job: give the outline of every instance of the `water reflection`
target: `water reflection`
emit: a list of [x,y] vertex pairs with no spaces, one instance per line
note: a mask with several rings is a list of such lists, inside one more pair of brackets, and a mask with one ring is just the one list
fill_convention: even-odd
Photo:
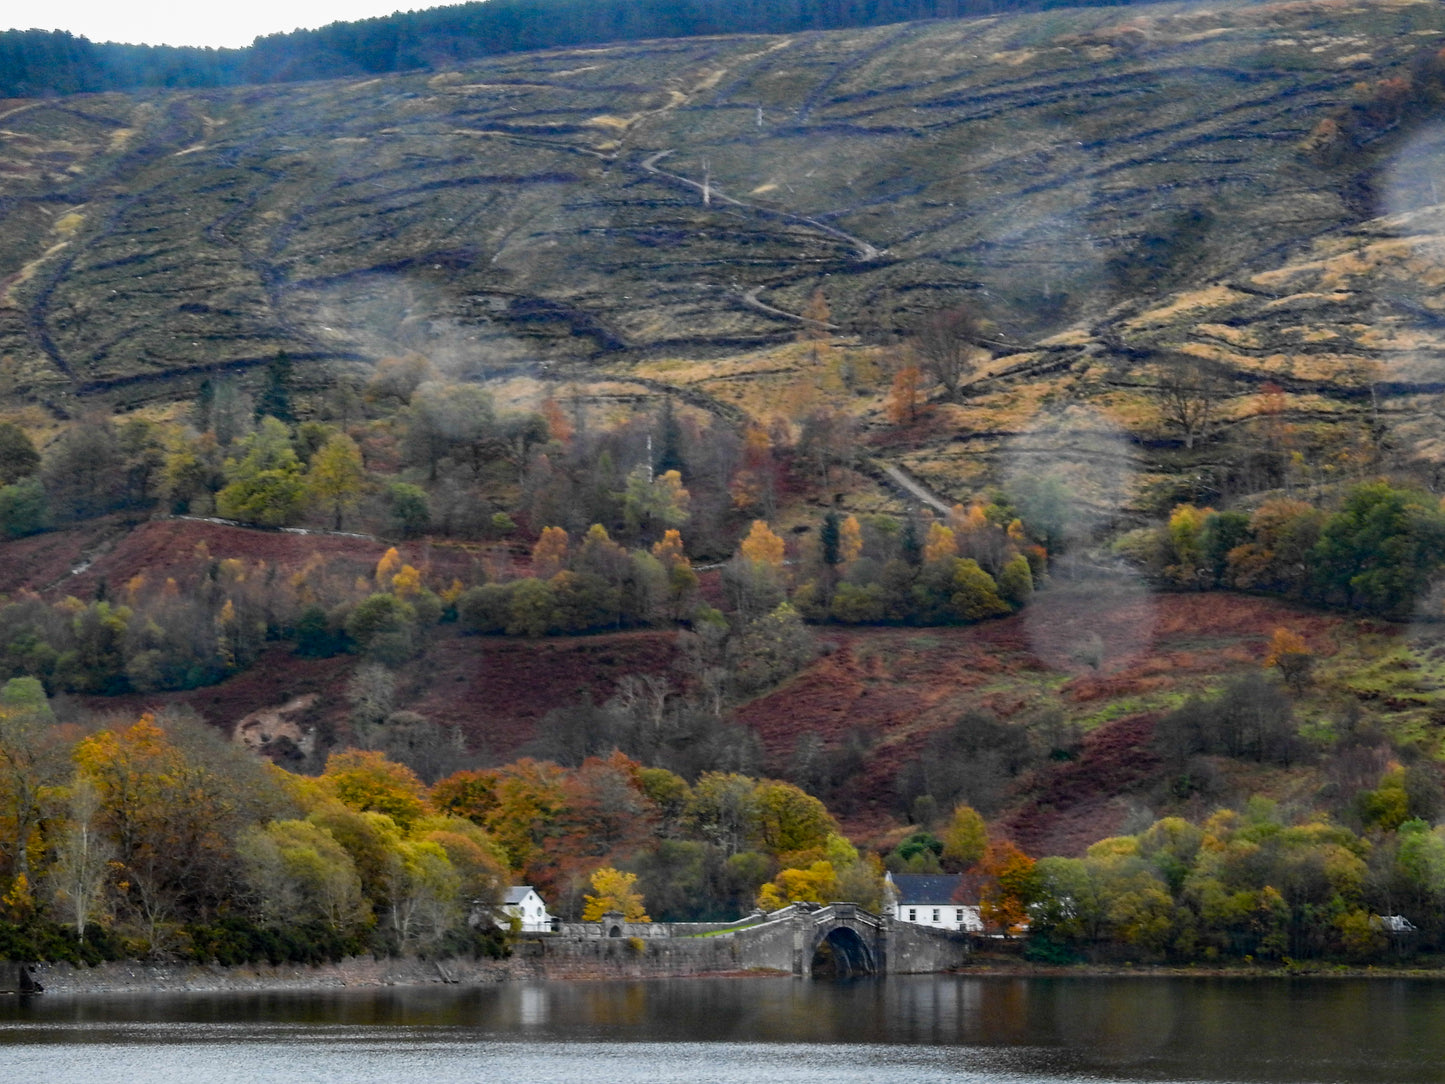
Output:
[[519,991],[518,1005],[519,1009],[519,1022],[524,1027],[534,1027],[546,1024],[548,1020],[548,1009],[545,991],[541,987],[529,986]]
[[490,1078],[500,1071],[529,1080],[578,1080],[587,1063],[617,1080],[755,1082],[761,1074],[781,1080],[1165,1081],[1435,1081],[1445,1060],[1445,984],[1429,980],[1009,979],[929,976],[821,984],[774,978],[566,984],[512,984],[493,987],[107,998],[56,997],[0,1002],[0,1034],[8,1079],[161,1081],[204,1074],[208,1084],[286,1080],[363,1081],[420,1072],[429,1084]]

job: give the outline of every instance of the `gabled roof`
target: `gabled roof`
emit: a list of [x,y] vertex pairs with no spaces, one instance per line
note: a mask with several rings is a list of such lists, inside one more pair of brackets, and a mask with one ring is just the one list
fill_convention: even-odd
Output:
[[964,875],[923,875],[893,874],[891,880],[898,895],[898,902],[903,905],[921,905],[926,906],[959,905],[967,899],[976,900],[976,892],[958,893],[965,880]]
[[522,903],[527,896],[534,891],[532,886],[524,885],[520,886],[512,886],[508,888],[504,900],[504,904],[513,905]]

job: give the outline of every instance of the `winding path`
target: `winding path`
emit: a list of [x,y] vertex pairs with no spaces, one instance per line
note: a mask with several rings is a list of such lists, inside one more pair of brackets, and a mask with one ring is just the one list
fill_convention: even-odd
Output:
[[758,214],[804,225],[855,248],[859,262],[878,260],[884,255],[884,251],[864,240],[811,217],[764,207],[731,197],[710,183],[699,182],[678,174],[659,169],[656,163],[674,152],[670,149],[652,153],[640,163],[642,170],[702,192],[709,200],[751,211]]
[[877,461],[883,475],[897,487],[923,504],[945,515],[951,514],[952,507],[917,481],[908,475],[898,466]]

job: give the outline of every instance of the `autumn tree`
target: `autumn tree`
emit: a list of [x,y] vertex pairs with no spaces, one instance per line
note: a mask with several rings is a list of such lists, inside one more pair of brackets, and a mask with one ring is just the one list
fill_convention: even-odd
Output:
[[566,567],[569,541],[567,531],[560,527],[544,527],[532,551],[532,569],[534,576],[540,579],[548,579]]
[[1036,887],[1034,871],[1035,861],[1007,839],[990,843],[978,865],[979,871],[986,879],[980,895],[980,916],[989,927],[1011,934],[1023,928],[1028,919],[1028,905],[1034,898]]
[[236,750],[197,723],[171,718],[161,723],[147,715],[125,730],[103,730],[79,742],[73,754],[78,771],[95,787],[100,803],[99,825],[115,849],[121,901],[151,947],[161,947],[171,926],[187,915],[210,915],[229,895],[237,867],[232,840],[246,820],[263,819],[286,806],[274,783],[244,750]]
[[667,581],[667,616],[675,620],[685,619],[695,611],[699,579],[686,554],[682,537],[676,529],[668,529],[662,539],[652,545],[651,554],[661,565]]
[[281,926],[316,924],[334,932],[355,934],[372,925],[372,909],[362,893],[361,878],[349,853],[340,845],[330,831],[310,821],[285,820],[249,826],[241,834],[238,846],[246,882],[253,902],[263,920]]
[[755,809],[754,830],[761,845],[769,852],[780,855],[823,847],[829,835],[837,832],[837,825],[822,802],[792,784],[776,781],[766,781],[756,787],[753,798]]
[[783,598],[783,581],[785,546],[783,539],[774,533],[764,520],[754,520],[747,536],[740,542],[737,554],[724,570],[724,586],[729,592],[733,605],[744,617],[755,618],[778,606]]
[[832,863],[823,858],[805,868],[793,867],[781,870],[772,880],[761,887],[756,900],[756,907],[767,912],[775,911],[792,903],[827,903],[837,896],[837,875]]
[[465,769],[458,771],[435,783],[430,790],[430,800],[433,807],[442,813],[465,818],[479,825],[485,824],[488,816],[498,803],[496,775],[490,771]]
[[1311,585],[1309,576],[1311,553],[1328,518],[1325,512],[1302,501],[1287,499],[1276,499],[1263,502],[1250,518],[1247,539],[1230,550],[1226,556],[1227,577],[1232,586],[1300,595]]
[[353,439],[343,433],[335,433],[325,442],[312,458],[306,478],[307,491],[315,505],[331,519],[333,529],[341,530],[346,516],[354,512],[366,481],[366,474],[360,450]]
[[1201,509],[1189,504],[1182,504],[1175,507],[1169,518],[1165,532],[1169,562],[1164,569],[1165,576],[1172,582],[1184,587],[1202,587],[1208,584],[1209,564],[1206,543],[1206,524],[1213,511],[1207,508]]
[[924,563],[931,564],[955,557],[958,551],[955,532],[950,528],[934,521],[929,526],[922,553]]
[[729,493],[734,508],[743,512],[771,515],[775,508],[779,469],[776,444],[768,429],[753,423],[744,430],[741,452],[741,463],[729,482]]
[[960,804],[955,808],[947,826],[942,830],[943,859],[951,868],[966,869],[983,859],[989,844],[988,830],[983,818],[968,804]]
[[566,414],[553,396],[549,395],[542,403],[540,409],[551,439],[556,441],[565,447],[571,443],[573,436],[573,427],[567,418]]
[[427,811],[426,788],[420,779],[407,767],[387,759],[383,753],[376,751],[349,750],[330,755],[321,777],[322,782],[337,799],[350,808],[363,812],[372,811],[386,814],[405,829]]
[[462,901],[469,904],[500,905],[511,880],[505,854],[495,840],[479,826],[466,819],[452,816],[439,815],[426,818],[414,828],[414,834],[423,840],[441,846],[460,880],[460,893]]
[[742,557],[754,563],[775,569],[782,568],[785,550],[783,540],[772,532],[768,524],[762,520],[754,520],[748,534],[739,545],[739,552]]
[[1309,675],[1314,663],[1314,656],[1302,636],[1292,630],[1281,627],[1275,630],[1269,643],[1263,665],[1266,669],[1277,668],[1286,682],[1297,696],[1302,695],[1308,683]]
[[485,815],[485,826],[504,851],[514,872],[523,873],[542,855],[545,841],[549,838],[558,819],[565,814],[567,806],[563,785],[565,773],[555,764],[530,758],[524,758],[496,770],[495,802]]
[[912,424],[917,418],[922,378],[922,372],[919,366],[911,364],[900,367],[894,374],[886,409],[888,418],[891,423],[902,426]]
[[625,922],[647,923],[651,921],[645,910],[643,897],[635,888],[638,876],[634,873],[620,871],[612,867],[603,867],[596,870],[590,877],[593,893],[585,896],[585,904],[582,916],[583,922],[596,922],[609,913],[621,913]]

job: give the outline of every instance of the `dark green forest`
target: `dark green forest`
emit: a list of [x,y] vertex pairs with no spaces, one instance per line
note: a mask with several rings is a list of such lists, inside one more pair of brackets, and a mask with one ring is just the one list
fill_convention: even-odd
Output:
[[487,0],[260,37],[247,49],[224,49],[96,43],[64,31],[12,30],[0,34],[0,97],[44,97],[147,87],[188,88],[325,79],[443,67],[481,56],[598,42],[745,33],[791,33],[1066,7],[1122,5],[1130,0],[834,0],[726,3],[714,0],[620,0]]

